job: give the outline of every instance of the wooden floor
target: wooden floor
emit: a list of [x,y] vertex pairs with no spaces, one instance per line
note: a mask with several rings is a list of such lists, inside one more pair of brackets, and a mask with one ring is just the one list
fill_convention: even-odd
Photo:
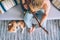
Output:
[[7,30],[9,21],[5,20],[7,21],[0,21],[0,40],[60,40],[59,37],[60,39],[60,20],[48,20],[46,24],[46,27],[44,27],[48,30],[49,34],[47,35],[41,28],[37,28],[32,34],[30,34],[25,30],[26,31],[22,34],[19,29],[16,33],[9,33]]

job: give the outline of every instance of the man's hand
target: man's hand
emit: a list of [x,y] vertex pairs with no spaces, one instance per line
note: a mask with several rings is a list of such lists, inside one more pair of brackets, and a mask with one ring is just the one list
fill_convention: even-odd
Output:
[[27,10],[28,9],[28,5],[27,4],[23,4],[24,8]]

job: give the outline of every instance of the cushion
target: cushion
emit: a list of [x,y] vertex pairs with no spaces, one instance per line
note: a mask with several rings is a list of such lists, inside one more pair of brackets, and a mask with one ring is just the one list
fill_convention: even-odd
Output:
[[[19,4],[20,2],[20,0],[5,0],[1,2],[0,3],[0,12],[1,14],[5,12],[9,10],[11,8]],[[3,11],[4,11],[4,12],[3,12]]]

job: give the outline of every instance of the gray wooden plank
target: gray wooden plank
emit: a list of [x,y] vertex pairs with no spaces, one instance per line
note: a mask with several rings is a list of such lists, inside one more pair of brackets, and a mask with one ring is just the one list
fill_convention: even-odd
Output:
[[0,40],[60,40],[59,37],[60,39],[60,34],[59,36],[60,32],[60,20],[48,20],[46,24],[46,27],[43,27],[48,30],[49,34],[47,35],[41,28],[37,28],[32,34],[29,34],[26,30],[25,28],[25,32],[22,34],[19,29],[16,33],[10,33],[7,31],[8,25],[8,24],[10,20],[9,21],[7,20],[3,20],[1,21],[0,22]]

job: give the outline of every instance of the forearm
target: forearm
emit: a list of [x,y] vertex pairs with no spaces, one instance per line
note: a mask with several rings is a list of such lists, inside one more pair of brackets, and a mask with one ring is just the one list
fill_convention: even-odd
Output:
[[40,25],[42,25],[46,19],[48,15],[44,14],[42,17],[42,19],[40,21]]

